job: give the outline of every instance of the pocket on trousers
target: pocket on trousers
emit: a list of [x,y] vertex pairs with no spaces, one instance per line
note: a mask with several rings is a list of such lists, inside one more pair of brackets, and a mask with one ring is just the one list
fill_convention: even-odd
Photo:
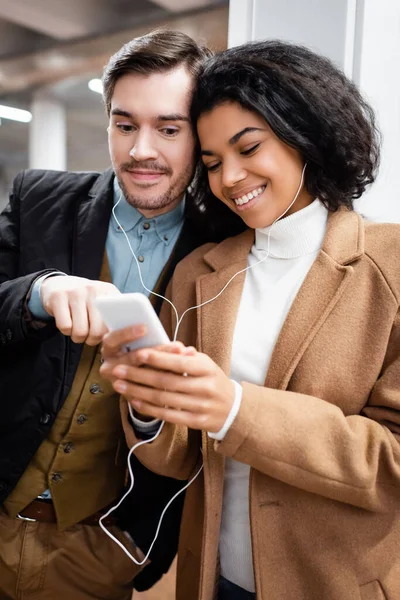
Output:
[[388,600],[388,599],[383,590],[378,580],[375,580],[361,586],[360,587],[361,600]]

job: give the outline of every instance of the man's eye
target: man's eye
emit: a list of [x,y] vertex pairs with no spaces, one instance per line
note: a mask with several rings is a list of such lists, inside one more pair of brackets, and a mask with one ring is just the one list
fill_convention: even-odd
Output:
[[131,133],[133,130],[134,129],[132,125],[131,124],[117,123],[116,126],[122,133]]
[[172,137],[178,134],[179,132],[180,131],[176,128],[170,127],[164,127],[166,128],[162,128],[161,131],[162,133],[169,137]]
[[245,156],[251,155],[254,152],[259,148],[260,144],[258,143],[246,149],[241,151],[241,154]]

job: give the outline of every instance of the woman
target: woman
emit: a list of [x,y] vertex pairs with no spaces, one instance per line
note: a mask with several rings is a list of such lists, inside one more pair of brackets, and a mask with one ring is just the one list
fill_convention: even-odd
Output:
[[[243,45],[219,54],[207,63],[195,89],[192,113],[197,126],[203,160],[213,198],[202,198],[203,204],[220,202],[246,222],[248,230],[219,244],[204,246],[179,263],[168,293],[180,316],[189,308],[202,305],[184,315],[178,334],[182,347],[139,350],[124,360],[112,357],[112,348],[133,336],[129,331],[106,336],[104,371],[140,417],[166,421],[156,441],[141,446],[135,453],[153,471],[182,479],[192,478],[203,461],[205,467],[186,492],[178,565],[177,599],[184,600],[217,598],[279,600],[393,600],[400,597],[400,317],[399,226],[368,223],[353,211],[353,202],[374,179],[380,155],[373,113],[352,83],[327,60],[302,47],[274,41]],[[123,401],[125,431],[130,447],[139,441],[140,420],[133,429],[127,417],[127,403]],[[172,339],[175,324],[172,308],[164,302],[164,323]]]

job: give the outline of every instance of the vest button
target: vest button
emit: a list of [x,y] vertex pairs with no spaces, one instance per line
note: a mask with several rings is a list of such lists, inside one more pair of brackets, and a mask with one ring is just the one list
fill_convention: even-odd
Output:
[[53,473],[52,477],[51,478],[53,482],[58,482],[62,479],[62,475],[59,473]]
[[87,415],[83,414],[82,414],[78,416],[77,421],[78,424],[82,424],[86,422],[88,418]]
[[144,262],[144,258],[143,255],[139,255],[138,257],[138,261],[142,263]]
[[92,384],[91,383],[89,390],[91,394],[97,394],[101,392],[102,392],[100,385],[96,383]]
[[73,449],[74,447],[72,443],[70,442],[69,442],[64,445],[64,450],[63,448],[64,453],[70,453]]

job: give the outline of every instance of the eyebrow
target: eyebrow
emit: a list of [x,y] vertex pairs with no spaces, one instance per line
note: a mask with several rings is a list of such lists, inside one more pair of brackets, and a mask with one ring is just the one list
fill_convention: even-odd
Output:
[[[233,145],[239,141],[241,137],[247,133],[255,131],[264,131],[264,129],[255,127],[247,127],[245,128],[234,135],[228,140],[229,145]],[[208,156],[212,156],[215,154],[211,151],[207,150],[201,150],[201,155]]]
[[171,113],[173,114],[161,115],[157,117],[157,121],[183,121],[188,122],[190,121],[189,117],[179,113]]
[[[190,121],[189,117],[184,115],[180,113],[170,113],[172,114],[161,115],[157,116],[155,120],[158,122],[177,121],[181,121],[188,122]],[[131,119],[135,118],[133,114],[125,110],[124,110],[117,107],[111,110],[111,115],[122,116]]]

